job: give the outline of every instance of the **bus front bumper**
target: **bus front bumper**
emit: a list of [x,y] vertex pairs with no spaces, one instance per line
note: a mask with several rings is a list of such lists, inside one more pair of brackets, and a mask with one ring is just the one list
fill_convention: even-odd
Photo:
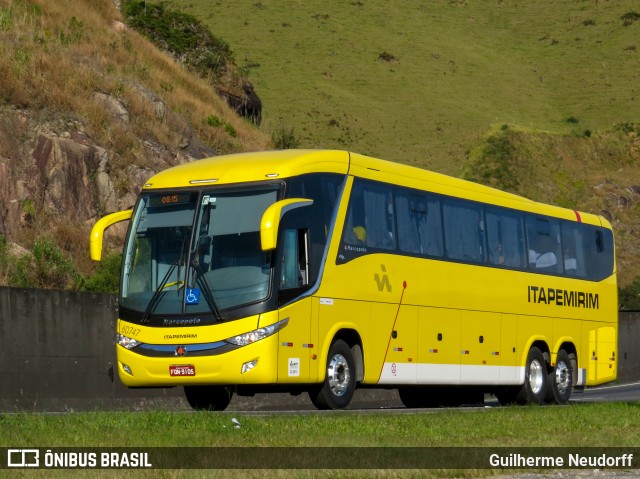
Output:
[[122,383],[129,387],[168,387],[188,385],[224,385],[247,384],[272,384],[277,382],[278,334],[222,354],[189,356],[189,344],[184,345],[184,351],[178,351],[176,345],[176,354],[171,356],[155,357],[143,355],[116,344],[119,375]]

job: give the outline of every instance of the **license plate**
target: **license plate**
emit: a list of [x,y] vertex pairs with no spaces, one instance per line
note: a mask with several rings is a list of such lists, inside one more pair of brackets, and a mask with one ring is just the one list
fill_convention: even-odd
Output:
[[170,376],[195,376],[195,367],[192,365],[170,365],[169,370]]

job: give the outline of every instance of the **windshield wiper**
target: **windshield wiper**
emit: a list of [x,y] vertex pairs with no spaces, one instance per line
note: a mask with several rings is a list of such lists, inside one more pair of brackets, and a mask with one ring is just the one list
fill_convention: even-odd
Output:
[[206,301],[211,311],[218,322],[223,322],[224,319],[217,305],[216,301],[210,288],[208,283],[204,277],[204,273],[200,264],[196,258],[192,263],[192,265],[196,271],[195,275],[196,277],[196,283],[200,286],[203,293]]
[[153,311],[157,305],[160,301],[161,297],[166,293],[165,288],[167,283],[170,276],[177,266],[179,261],[175,261],[177,262],[172,263],[170,267],[152,296],[147,307],[144,312],[142,317],[141,322],[145,322]]

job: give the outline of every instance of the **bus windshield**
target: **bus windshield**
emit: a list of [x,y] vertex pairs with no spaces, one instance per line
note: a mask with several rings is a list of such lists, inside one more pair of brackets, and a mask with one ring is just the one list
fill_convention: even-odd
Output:
[[225,320],[224,310],[262,301],[268,297],[270,289],[270,255],[260,248],[260,220],[266,208],[277,200],[277,189],[272,186],[266,189],[218,192],[214,190],[153,193],[143,193],[135,210],[125,250],[120,303],[122,308],[132,312],[142,322],[149,322],[152,316],[199,315],[210,315],[215,322]]

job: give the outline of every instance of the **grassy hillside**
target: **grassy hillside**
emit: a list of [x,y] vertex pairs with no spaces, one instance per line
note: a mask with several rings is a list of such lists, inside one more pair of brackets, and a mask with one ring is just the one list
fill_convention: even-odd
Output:
[[621,17],[640,8],[634,0],[601,2],[587,1],[479,1],[389,2],[366,0],[345,2],[313,0],[303,2],[266,0],[255,2],[176,0],[175,4],[202,19],[215,32],[231,44],[240,64],[251,70],[251,77],[264,102],[266,128],[294,127],[302,146],[343,147],[393,160],[416,164],[447,173],[459,175],[467,152],[492,124],[518,124],[532,129],[562,133],[609,130],[617,123],[640,120],[640,21],[632,15],[626,20]]
[[177,0],[172,2],[203,21],[234,48],[239,64],[247,69],[263,100],[264,129],[277,134],[293,129],[301,147],[331,147],[344,148],[479,181],[539,200],[609,216],[617,233],[619,275],[622,285],[631,281],[640,266],[640,189],[640,138],[640,6],[632,0],[602,2],[579,0],[570,2],[480,1],[388,2],[365,0],[345,2],[260,0],[256,2]]
[[[618,280],[625,287],[638,273],[640,259],[640,124],[620,126],[609,132],[600,132],[589,135],[564,135],[535,131],[525,128],[504,124],[490,129],[475,148],[471,150],[462,176],[468,179],[518,193],[527,197],[569,208],[592,212],[606,217],[613,224],[617,249]],[[634,308],[640,308],[640,296],[634,300]],[[640,294],[640,277],[634,295]],[[627,297],[624,303],[625,307],[631,307]]]
[[[131,82],[141,84],[156,94],[173,110],[184,116],[185,122],[213,147],[223,152],[260,148],[269,145],[263,135],[237,118],[204,80],[188,72],[178,63],[152,45],[140,35],[118,24],[120,13],[110,0],[71,0],[64,2],[0,0],[0,77],[3,86],[0,98],[2,104],[51,116],[64,115],[82,120],[91,135],[106,147],[115,147],[130,161],[145,162],[145,156],[132,147],[129,152],[123,143],[134,141],[131,136],[147,137],[171,144],[176,141],[175,134],[167,123],[158,122],[139,103],[140,93]],[[95,91],[112,94],[134,110],[133,128],[128,132],[119,131],[117,123],[105,116],[105,109],[88,100]],[[205,119],[212,114],[231,119],[238,132],[237,139],[231,138],[222,130],[209,128]],[[16,152],[3,151],[5,158]]]

